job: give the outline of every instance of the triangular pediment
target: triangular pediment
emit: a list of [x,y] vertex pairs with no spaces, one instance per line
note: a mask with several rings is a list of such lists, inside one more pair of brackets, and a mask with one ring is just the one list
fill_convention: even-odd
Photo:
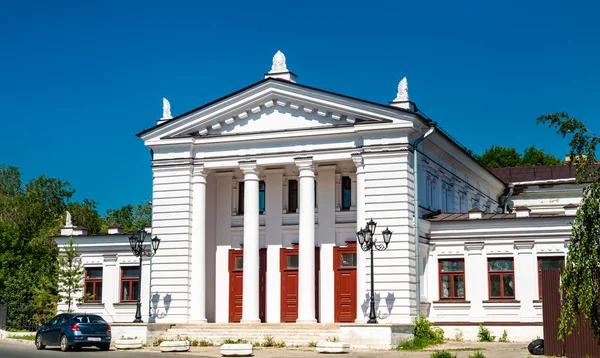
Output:
[[397,122],[412,123],[416,115],[381,105],[279,80],[269,79],[257,83],[240,91],[184,114],[158,126],[138,134],[146,141],[191,136],[237,135],[241,134],[323,128],[347,127],[358,123]]

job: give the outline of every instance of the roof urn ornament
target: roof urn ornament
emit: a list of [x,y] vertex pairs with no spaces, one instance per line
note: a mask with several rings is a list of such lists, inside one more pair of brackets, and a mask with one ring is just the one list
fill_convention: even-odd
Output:
[[171,106],[169,101],[165,98],[163,98],[163,114],[162,119],[171,119],[173,118],[171,114]]
[[398,90],[397,95],[394,101],[409,101],[408,88],[407,78],[405,77],[399,82],[398,86]]
[[72,217],[70,212],[68,211],[66,211],[66,218],[65,227],[69,227],[67,228],[73,227],[72,221]]
[[272,67],[271,71],[269,73],[283,72],[287,72],[288,71],[286,63],[286,58],[284,54],[280,51],[278,50],[276,54],[273,56]]

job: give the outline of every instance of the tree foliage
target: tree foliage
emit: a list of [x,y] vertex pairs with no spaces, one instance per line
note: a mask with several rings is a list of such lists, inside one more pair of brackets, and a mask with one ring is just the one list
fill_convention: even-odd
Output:
[[117,225],[122,226],[125,231],[133,231],[142,229],[146,226],[151,224],[151,220],[152,208],[150,202],[147,201],[136,205],[126,205],[120,208],[107,210],[105,217],[105,222],[107,226]]
[[600,254],[600,172],[597,165],[596,153],[600,138],[586,127],[583,123],[574,118],[569,117],[567,113],[556,113],[541,116],[537,120],[538,124],[543,123],[556,130],[563,138],[567,136],[571,137],[570,146],[570,155],[572,162],[576,167],[577,179],[579,183],[590,183],[583,191],[581,203],[572,226],[572,239],[569,247],[566,266],[561,276],[561,288],[563,296],[559,329],[559,338],[572,333],[577,324],[580,313],[585,321],[589,321],[596,338],[600,344],[600,314],[598,305],[600,297],[600,278],[599,274]]
[[58,275],[58,280],[60,291],[59,297],[68,307],[67,311],[72,312],[71,306],[77,301],[83,300],[76,298],[77,294],[83,290],[84,267],[78,255],[78,247],[74,244],[72,236],[63,248],[63,252],[58,257],[59,266]]
[[483,166],[490,168],[497,168],[521,166],[536,166],[561,164],[561,161],[554,155],[547,153],[542,149],[538,149],[533,146],[526,149],[522,155],[514,148],[492,145],[491,147],[485,150],[483,154],[474,156]]
[[89,234],[99,234],[103,228],[104,222],[103,218],[101,217],[96,208],[98,204],[96,201],[88,199],[84,199],[82,203],[76,202],[70,203],[67,205],[67,209],[72,215],[73,224],[79,226],[85,226]]

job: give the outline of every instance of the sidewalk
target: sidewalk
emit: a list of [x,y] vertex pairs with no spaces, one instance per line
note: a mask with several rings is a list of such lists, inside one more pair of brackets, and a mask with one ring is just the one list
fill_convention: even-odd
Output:
[[[364,357],[364,358],[375,357],[406,357],[429,358],[433,351],[446,349],[457,355],[457,358],[467,358],[477,350],[473,349],[481,348],[481,352],[488,358],[525,358],[530,355],[526,347],[527,343],[500,343],[496,342],[492,343],[468,342],[449,342],[436,346],[429,347],[426,351],[417,352],[389,350],[353,350],[348,354],[339,356]],[[283,357],[287,358],[304,357],[331,357],[332,355],[317,354],[314,348],[303,347],[295,348],[289,347],[287,348],[255,348],[254,353],[254,357],[259,358],[272,358]],[[189,355],[214,358],[221,357],[218,346],[214,347],[192,347],[190,351],[182,354]],[[160,351],[158,347],[151,347],[142,351],[149,351],[156,352]]]

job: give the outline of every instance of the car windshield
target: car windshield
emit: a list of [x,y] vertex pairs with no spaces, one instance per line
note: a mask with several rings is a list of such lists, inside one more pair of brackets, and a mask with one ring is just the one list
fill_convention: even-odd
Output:
[[73,318],[75,322],[80,323],[106,323],[106,321],[101,317],[97,315],[80,315],[78,316],[74,316]]

